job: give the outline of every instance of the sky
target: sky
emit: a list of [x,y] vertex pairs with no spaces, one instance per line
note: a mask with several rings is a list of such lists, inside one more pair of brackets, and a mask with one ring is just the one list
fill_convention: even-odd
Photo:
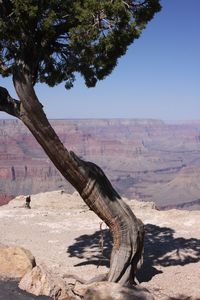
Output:
[[[84,84],[83,80],[79,75],[72,90],[68,91],[64,88],[64,84],[51,88],[44,84],[37,84],[36,89],[38,97],[44,106],[44,110],[49,118],[65,119],[94,118],[143,118],[160,119],[167,121],[200,120],[200,4],[200,0],[163,0],[161,3],[163,8],[161,12],[155,15],[154,19],[149,23],[139,39],[134,42],[129,48],[125,56],[120,59],[117,66],[111,75],[104,80],[99,82],[95,88],[88,89]],[[11,78],[4,79],[0,78],[0,85],[6,87],[12,96],[16,97],[12,84]],[[10,118],[10,116],[0,112],[0,118]]]

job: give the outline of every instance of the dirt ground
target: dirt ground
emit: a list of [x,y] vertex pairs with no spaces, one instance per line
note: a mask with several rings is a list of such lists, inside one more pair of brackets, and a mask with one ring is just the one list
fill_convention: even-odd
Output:
[[[112,240],[108,229],[94,213],[88,209],[76,192],[71,196],[60,191],[31,195],[31,209],[24,208],[25,196],[19,196],[7,205],[0,207],[0,244],[22,246],[30,250],[35,257],[37,264],[44,263],[56,274],[62,275],[66,274],[75,274],[85,279],[89,279],[101,273],[107,272],[109,267],[109,256],[112,246]],[[130,200],[129,203],[135,214],[144,222],[146,230],[144,264],[136,276],[139,282],[153,293],[156,299],[167,300],[200,300],[200,211],[180,211],[176,210],[164,211],[157,211],[152,203],[146,203]],[[103,235],[103,253],[101,241]]]

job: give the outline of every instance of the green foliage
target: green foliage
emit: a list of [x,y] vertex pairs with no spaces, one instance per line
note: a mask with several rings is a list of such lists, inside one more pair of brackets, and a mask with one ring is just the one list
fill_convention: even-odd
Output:
[[35,0],[0,0],[0,74],[4,76],[8,76],[13,74],[13,70],[22,62],[29,68],[33,78],[33,82],[44,82],[51,86],[66,81],[66,88],[71,88],[75,79],[75,73],[78,72],[83,76],[88,87],[95,86],[97,80],[101,80],[111,73],[116,64],[119,57],[125,54],[127,48],[133,41],[139,37],[141,32],[149,21],[153,18],[154,14],[160,10],[159,0],[136,0],[134,1],[128,0]]

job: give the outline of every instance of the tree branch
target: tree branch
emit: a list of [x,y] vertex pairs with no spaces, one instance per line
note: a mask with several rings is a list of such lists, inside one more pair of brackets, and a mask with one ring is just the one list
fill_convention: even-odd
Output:
[[15,99],[11,97],[6,88],[0,86],[0,110],[20,119],[20,101],[16,100]]

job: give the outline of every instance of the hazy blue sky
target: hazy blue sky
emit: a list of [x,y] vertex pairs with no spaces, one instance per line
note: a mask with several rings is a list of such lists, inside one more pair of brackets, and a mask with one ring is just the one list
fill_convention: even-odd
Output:
[[[51,88],[45,85],[37,85],[36,89],[40,100],[42,101],[46,113],[49,118],[157,118],[165,120],[185,120],[200,119],[200,0],[162,0],[163,9],[148,25],[142,35],[129,49],[126,55],[120,59],[117,67],[111,75],[103,81],[99,82],[95,88],[89,89],[85,87],[82,79],[78,78],[73,89],[69,91],[65,90],[63,85]],[[0,84],[8,88],[13,96],[15,96],[11,83],[11,79],[2,79]],[[10,117],[0,112],[0,117]]]

